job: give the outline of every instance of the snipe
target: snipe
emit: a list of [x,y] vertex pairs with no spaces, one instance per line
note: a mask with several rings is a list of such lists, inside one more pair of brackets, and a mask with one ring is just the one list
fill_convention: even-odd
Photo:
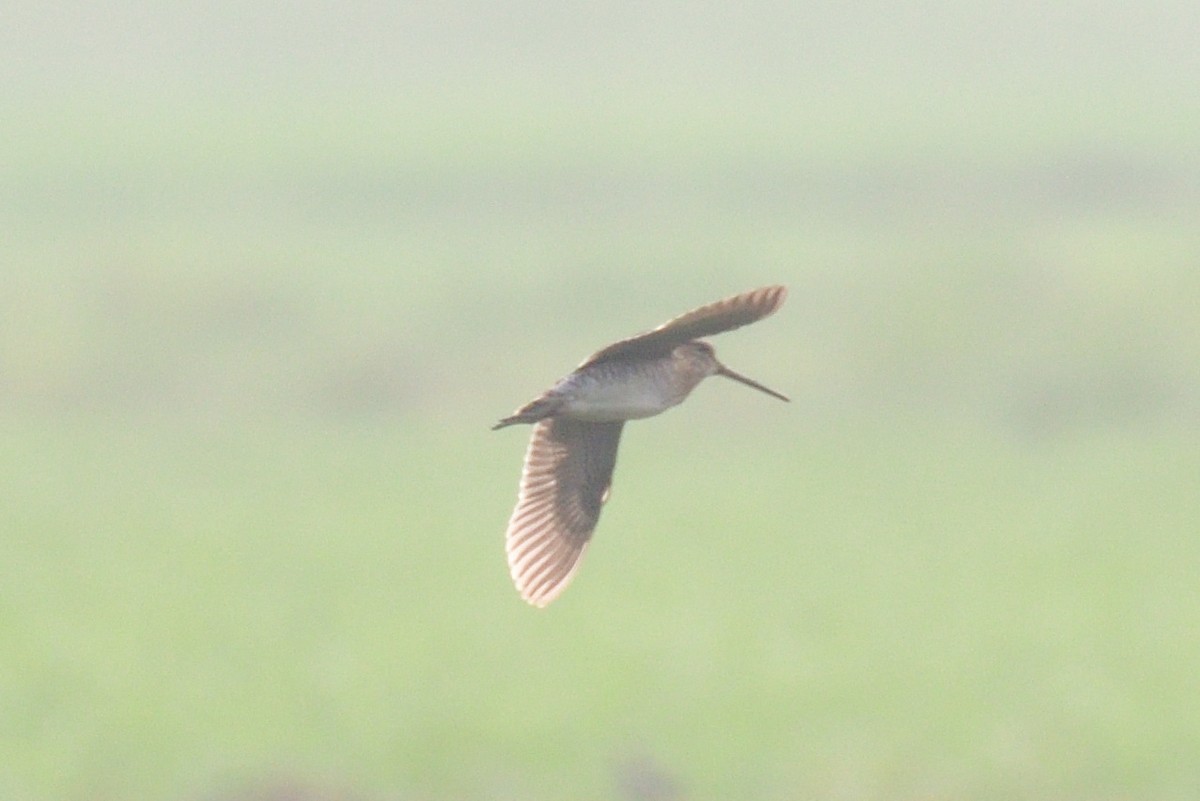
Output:
[[723,375],[785,401],[787,397],[729,369],[718,361],[711,346],[698,338],[731,330],[764,318],[777,310],[787,296],[784,286],[769,286],[734,296],[690,311],[652,330],[615,343],[597,351],[547,391],[497,423],[492,430],[519,423],[535,424],[525,459],[518,500],[507,529],[506,548],[511,577],[524,600],[538,607],[547,605],[563,591],[575,573],[609,493],[619,439],[625,421],[652,416],[682,402],[699,383],[710,375]]

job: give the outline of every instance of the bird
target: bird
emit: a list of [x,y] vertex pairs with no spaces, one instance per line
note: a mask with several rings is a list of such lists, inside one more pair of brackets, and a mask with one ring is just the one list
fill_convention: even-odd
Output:
[[773,285],[738,294],[684,313],[655,328],[604,347],[582,361],[576,369],[533,400],[497,422],[492,431],[520,423],[534,426],[524,460],[517,501],[506,530],[506,552],[511,579],[522,598],[533,606],[544,607],[558,597],[574,577],[610,493],[619,441],[626,421],[653,416],[681,403],[703,379],[718,374],[787,402],[789,398],[725,366],[716,357],[713,347],[700,338],[732,330],[771,315],[783,304],[787,293],[785,286]]

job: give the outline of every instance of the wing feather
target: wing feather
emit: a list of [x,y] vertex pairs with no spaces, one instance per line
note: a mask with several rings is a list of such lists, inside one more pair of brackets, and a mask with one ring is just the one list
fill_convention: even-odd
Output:
[[506,547],[509,566],[514,583],[524,599],[535,606],[545,606],[560,594],[572,578],[597,523],[601,508],[610,488],[623,422],[592,423],[562,418],[550,418],[535,423],[527,451],[517,503],[507,528]]
[[583,361],[577,369],[620,358],[645,358],[665,355],[684,342],[732,330],[764,318],[778,309],[786,298],[787,291],[784,286],[775,285],[764,287],[724,299],[698,308],[681,315],[651,330],[612,344],[596,352]]

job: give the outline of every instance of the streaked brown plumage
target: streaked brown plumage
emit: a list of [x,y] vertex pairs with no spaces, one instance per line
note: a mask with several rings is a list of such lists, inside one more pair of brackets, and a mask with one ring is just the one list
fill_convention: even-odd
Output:
[[493,430],[518,423],[535,424],[525,458],[517,503],[507,528],[506,547],[511,576],[523,599],[536,606],[545,606],[564,590],[577,569],[609,493],[619,440],[625,421],[654,415],[682,402],[703,379],[711,375],[723,375],[786,401],[786,397],[725,367],[716,358],[712,347],[698,338],[731,330],[769,316],[783,303],[787,290],[781,286],[769,286],[731,297],[690,311],[652,330],[615,343],[595,352],[553,387],[496,424]]

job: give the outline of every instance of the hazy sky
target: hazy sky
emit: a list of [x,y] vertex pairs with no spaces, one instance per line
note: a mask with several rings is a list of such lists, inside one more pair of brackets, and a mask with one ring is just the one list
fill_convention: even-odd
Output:
[[1033,3],[1027,2],[820,3],[622,2],[611,3],[477,2],[440,3],[224,2],[197,4],[138,2],[45,4],[16,0],[0,11],[0,49],[5,55],[2,82],[14,87],[105,85],[145,89],[182,84],[200,88],[265,81],[317,86],[376,81],[400,85],[536,80],[548,83],[660,81],[730,86],[821,79],[833,86],[910,78],[924,81],[1036,86],[1045,82],[1143,82],[1149,91],[1192,85],[1200,69],[1200,3],[1182,1]]

